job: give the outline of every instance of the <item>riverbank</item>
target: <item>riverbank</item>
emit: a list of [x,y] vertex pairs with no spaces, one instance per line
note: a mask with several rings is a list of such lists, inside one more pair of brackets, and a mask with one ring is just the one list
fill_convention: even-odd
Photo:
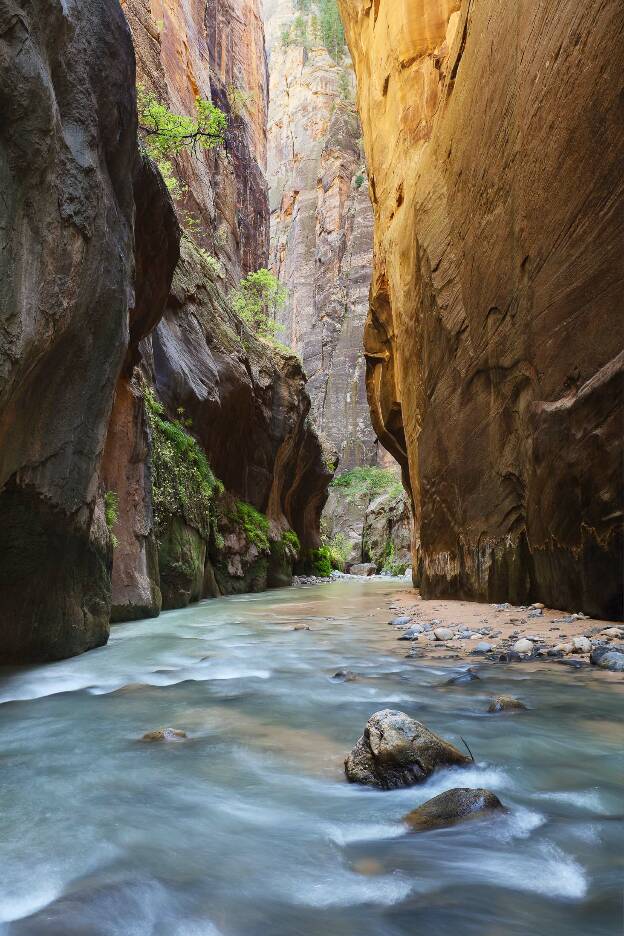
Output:
[[437,599],[425,600],[412,588],[398,594],[388,607],[389,621],[397,632],[397,640],[410,656],[425,657],[435,660],[466,660],[474,663],[482,659],[503,663],[537,660],[580,668],[588,665],[604,651],[611,651],[611,656],[620,654],[624,635],[624,626],[574,613],[545,608],[542,604],[515,606],[505,603],[496,605],[464,601]]

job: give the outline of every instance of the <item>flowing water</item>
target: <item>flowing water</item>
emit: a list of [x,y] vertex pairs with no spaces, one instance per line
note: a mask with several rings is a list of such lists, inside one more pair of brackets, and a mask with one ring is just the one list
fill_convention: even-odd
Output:
[[[0,691],[0,933],[5,936],[397,936],[420,933],[435,936],[615,936],[622,924],[623,696],[617,683],[593,673],[552,666],[535,669],[480,664],[481,681],[460,688],[441,685],[458,664],[443,666],[405,659],[387,622],[389,602],[402,585],[394,581],[324,585],[211,601],[149,621],[115,626],[108,646],[67,662],[2,673]],[[473,768],[440,772],[423,786],[385,793],[346,784],[341,764],[372,712],[386,707],[402,709],[455,742],[467,739],[478,763]],[[400,819],[416,805],[451,786],[483,786],[495,791],[510,809],[509,815],[435,832],[406,835]],[[514,716],[484,714],[489,697],[503,693],[517,695],[531,710]],[[164,744],[141,742],[144,732],[166,725],[186,730],[189,740]],[[354,670],[358,680],[342,683],[331,678],[338,669]]]

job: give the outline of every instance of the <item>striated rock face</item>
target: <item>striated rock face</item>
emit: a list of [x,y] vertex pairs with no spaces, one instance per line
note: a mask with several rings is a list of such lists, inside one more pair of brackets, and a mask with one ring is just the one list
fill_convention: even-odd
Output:
[[313,418],[329,448],[338,453],[341,470],[377,462],[377,443],[367,408],[362,337],[367,311],[372,258],[373,220],[361,146],[361,130],[353,99],[353,73],[347,54],[343,63],[337,65],[313,33],[313,13],[305,17],[306,37],[293,37],[286,48],[281,38],[284,28],[291,25],[297,13],[294,0],[265,0],[265,20],[270,59],[270,90],[267,173],[270,189],[271,227],[271,264],[288,290],[288,303],[280,315],[284,339],[301,357],[309,382]]
[[355,66],[375,217],[375,267],[365,339],[368,394],[376,432],[401,463],[412,490],[419,537],[415,552],[423,593],[520,602],[538,599],[551,606],[578,609],[603,618],[622,617],[622,496],[623,330],[621,270],[624,120],[623,108],[624,38],[619,5],[603,0],[582,3],[541,0],[521,6],[490,0],[424,0],[411,4],[385,0],[339,0]]
[[0,6],[0,389],[0,657],[4,660],[57,659],[106,642],[111,604],[110,571],[112,553],[99,484],[99,469],[115,387],[128,347],[133,268],[133,175],[137,158],[133,51],[126,23],[115,0],[88,0],[71,6],[58,0],[9,0]]

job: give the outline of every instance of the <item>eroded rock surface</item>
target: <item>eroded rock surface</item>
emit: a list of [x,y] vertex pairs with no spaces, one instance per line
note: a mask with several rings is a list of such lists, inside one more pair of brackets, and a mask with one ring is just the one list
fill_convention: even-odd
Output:
[[99,471],[114,390],[128,347],[133,271],[133,177],[137,159],[134,60],[129,32],[116,0],[92,0],[70,5],[55,0],[9,1],[0,7],[0,390],[0,657],[5,660],[57,659],[102,644],[107,640],[111,605],[110,569],[113,553],[104,513]]
[[414,555],[423,594],[526,603],[537,598],[555,608],[575,607],[603,619],[623,616],[622,456],[623,364],[622,268],[624,26],[618,5],[606,0],[545,0],[520,7],[491,0],[428,0],[412,5],[383,0],[339,0],[358,79],[358,94],[375,216],[375,266],[365,338],[368,392],[376,434],[401,463],[412,489],[419,539]]
[[403,712],[386,709],[376,713],[368,720],[363,735],[345,761],[345,773],[350,782],[375,786],[385,790],[414,785],[423,781],[439,767],[462,766],[471,763],[471,759],[463,754],[452,745]]

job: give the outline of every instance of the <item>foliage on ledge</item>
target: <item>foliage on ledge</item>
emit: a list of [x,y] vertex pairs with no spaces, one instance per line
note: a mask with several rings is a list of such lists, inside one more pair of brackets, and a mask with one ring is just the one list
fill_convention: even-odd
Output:
[[369,499],[385,493],[393,497],[399,497],[403,492],[403,487],[400,480],[394,472],[377,467],[357,467],[341,474],[331,482],[331,487],[343,493],[349,500],[368,495]]
[[152,435],[153,495],[153,507],[156,533],[158,537],[163,532],[170,517],[179,516],[190,526],[197,530],[205,539],[209,538],[214,516],[214,502],[223,492],[223,486],[213,473],[204,452],[198,442],[188,431],[189,421],[181,418],[170,420],[165,416],[163,407],[150,388],[146,387],[144,393],[147,415]]

